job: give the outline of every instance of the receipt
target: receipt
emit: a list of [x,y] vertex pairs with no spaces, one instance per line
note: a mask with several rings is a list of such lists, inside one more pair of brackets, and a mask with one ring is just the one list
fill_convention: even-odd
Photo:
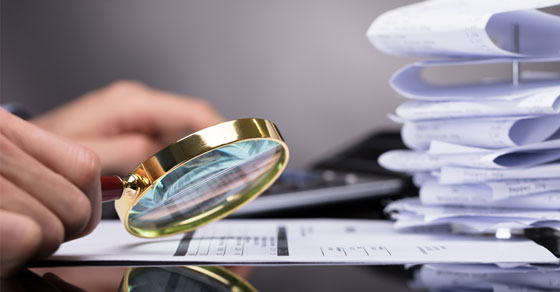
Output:
[[379,156],[378,163],[383,167],[392,171],[409,172],[417,172],[436,171],[445,166],[459,166],[477,168],[498,169],[528,167],[546,163],[553,162],[560,159],[560,139],[557,139],[548,141],[527,145],[495,150],[478,151],[471,153],[464,153],[466,152],[441,154],[441,155],[409,150],[394,150],[386,152]]
[[[560,49],[560,39],[557,34],[560,29],[560,21],[557,17],[531,9],[556,5],[560,4],[559,0],[496,0],[490,1],[482,0],[432,0],[406,6],[389,11],[376,18],[368,30],[367,35],[372,44],[381,51],[390,54],[413,56],[485,57],[490,56],[544,56],[557,54]],[[519,53],[516,53],[516,39],[513,28],[516,24],[520,27],[519,36]]]
[[560,86],[551,90],[534,93],[522,98],[511,100],[494,100],[460,101],[411,101],[401,104],[396,110],[396,114],[402,119],[411,121],[422,120],[462,118],[483,117],[518,116],[537,115],[560,114]]
[[[421,197],[422,203],[429,205],[447,206],[451,205],[481,207],[503,208],[524,209],[533,209],[556,210],[560,210],[560,191],[556,191],[545,193],[541,193],[528,196],[514,197],[497,200],[491,200],[483,193],[476,193],[472,192],[476,188],[468,186],[460,186],[460,190],[452,189],[455,191],[459,191],[460,193],[449,192],[447,193],[424,193]],[[449,189],[448,186],[441,189]]]
[[560,210],[504,208],[488,207],[460,206],[446,206],[428,205],[422,204],[419,198],[407,198],[392,203],[387,206],[385,211],[391,214],[392,217],[398,221],[394,224],[396,229],[408,229],[416,227],[444,225],[450,225],[457,231],[471,233],[494,232],[499,228],[506,228],[518,231],[538,224],[543,227],[547,226],[547,222],[551,222],[551,226],[557,227],[560,220]]
[[555,139],[538,143],[495,150],[486,154],[482,153],[451,155],[442,155],[438,158],[443,165],[454,165],[467,166],[477,168],[511,168],[528,167],[540,164],[552,162],[560,159],[560,139]]
[[403,172],[425,172],[439,169],[443,164],[437,156],[427,154],[427,153],[408,150],[391,150],[380,155],[377,162],[383,167],[392,171]]
[[524,179],[496,182],[472,184],[450,185],[441,185],[434,179],[424,183],[420,190],[420,199],[423,204],[432,205],[449,205],[516,208],[529,209],[543,209],[560,210],[560,179]]
[[[560,179],[544,179],[520,179],[504,181],[484,183],[491,189],[493,200],[499,200],[515,197],[554,191],[558,194],[560,191]],[[560,202],[560,196],[558,196],[556,201]],[[556,208],[560,209],[560,207]]]
[[[422,71],[427,68],[439,66],[456,66],[463,65],[470,66],[479,64],[511,62],[511,60],[497,59],[490,59],[488,60],[435,60],[420,62],[406,66],[393,74],[390,81],[392,88],[401,96],[412,99],[432,101],[451,101],[466,100],[470,101],[505,100],[513,100],[530,96],[531,95],[547,92],[554,94],[560,95],[560,77],[542,78],[536,78],[524,80],[516,86],[510,80],[489,82],[485,81],[469,84],[456,84],[440,85],[430,83],[422,78]],[[556,59],[532,59],[532,61],[559,61]]]
[[486,148],[500,148],[537,143],[545,140],[560,130],[560,115],[546,115],[548,116],[529,117],[483,118],[438,120],[410,122],[405,123],[401,131],[403,141],[407,147],[418,150],[427,150],[433,140],[459,144],[466,146],[470,146]]
[[495,217],[473,216],[459,216],[447,217],[431,221],[426,221],[423,216],[405,213],[406,214],[393,214],[392,217],[397,220],[394,226],[397,230],[405,232],[421,232],[422,230],[439,229],[448,232],[452,232],[462,234],[495,234],[497,230],[508,230],[513,234],[517,234],[522,235],[524,229],[534,227],[548,227],[560,230],[560,225],[554,224],[559,221],[541,221],[537,219],[529,218],[509,218]]
[[442,206],[426,205],[422,204],[419,198],[406,198],[389,204],[386,208],[386,212],[403,211],[407,211],[417,215],[424,216],[424,221],[434,221],[442,218],[455,217],[468,217],[470,216],[492,218],[499,218],[499,220],[508,220],[523,219],[523,218],[542,221],[547,220],[560,221],[560,210],[515,209],[503,208],[481,207],[453,206]]
[[421,186],[425,183],[433,179],[435,177],[430,173],[432,172],[415,172],[412,177],[413,183],[416,187],[420,187]]
[[527,179],[550,178],[560,178],[560,163],[550,163],[552,164],[543,165],[520,169],[486,169],[465,167],[453,166],[443,166],[437,174],[440,184],[452,184],[471,183],[517,179]]
[[[390,170],[412,173],[414,184],[420,188],[420,198],[393,201],[386,209],[396,221],[395,226],[398,230],[417,231],[439,229],[462,233],[489,233],[507,237],[508,233],[522,235],[526,228],[539,226],[560,229],[560,72],[520,72],[519,64],[544,62],[560,64],[560,17],[536,9],[560,4],[560,0],[428,0],[392,10],[381,15],[369,27],[367,35],[371,43],[379,50],[389,54],[439,58],[419,62],[405,66],[393,74],[389,83],[399,95],[411,99],[398,107],[389,118],[402,125],[401,136],[404,143],[410,150],[393,150],[379,156],[378,161],[381,166]],[[430,71],[446,67],[487,66],[496,64],[513,65],[512,78],[483,76],[475,80],[437,82],[429,80]]]
[[434,155],[454,154],[458,154],[465,153],[467,154],[472,153],[487,153],[491,150],[487,149],[478,147],[468,146],[457,144],[450,143],[436,140],[432,140],[429,148],[428,153]]

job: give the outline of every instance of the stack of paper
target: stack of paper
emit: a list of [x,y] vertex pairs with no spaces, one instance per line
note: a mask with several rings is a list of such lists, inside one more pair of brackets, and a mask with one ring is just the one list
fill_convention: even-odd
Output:
[[[391,85],[399,95],[411,99],[398,107],[392,119],[403,124],[401,133],[404,142],[412,150],[396,150],[383,154],[379,159],[380,164],[391,170],[409,172],[414,175],[415,182],[420,188],[420,198],[402,200],[389,205],[387,210],[393,214],[398,228],[415,228],[428,225],[449,225],[456,231],[471,233],[493,233],[497,231],[522,232],[524,228],[538,226],[560,228],[560,72],[535,72],[520,75],[519,63],[549,62],[560,69],[560,18],[535,9],[560,4],[559,0],[431,0],[389,11],[376,19],[368,30],[368,38],[377,49],[390,54],[441,58],[412,64],[397,71],[390,80]],[[506,80],[493,79],[465,84],[434,84],[423,79],[423,71],[446,67],[457,68],[467,66],[473,67],[499,63],[511,65],[513,78]]]

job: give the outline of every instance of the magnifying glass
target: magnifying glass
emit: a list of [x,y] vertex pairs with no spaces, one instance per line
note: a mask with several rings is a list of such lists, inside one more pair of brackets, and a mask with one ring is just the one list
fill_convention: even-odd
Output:
[[190,231],[226,216],[250,201],[267,189],[278,177],[286,166],[289,156],[289,150],[276,126],[271,121],[253,118],[229,121],[201,130],[185,137],[170,145],[143,162],[131,173],[122,179],[116,176],[101,177],[101,182],[103,201],[115,201],[115,208],[127,231],[136,236],[150,238],[175,234]]
[[213,266],[186,266],[182,267],[136,267],[128,268],[124,276],[119,289],[120,292],[141,292],[164,291],[172,292],[177,291],[221,292],[255,292],[257,291],[251,284],[224,268]]

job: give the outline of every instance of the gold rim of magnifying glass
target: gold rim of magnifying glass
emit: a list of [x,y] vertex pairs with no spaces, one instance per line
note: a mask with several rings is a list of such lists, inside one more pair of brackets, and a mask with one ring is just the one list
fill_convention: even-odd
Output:
[[[233,292],[258,292],[251,284],[235,274],[226,269],[222,267],[216,266],[183,266],[175,268],[182,268],[194,271],[202,274],[214,280],[215,280],[229,288]],[[120,291],[123,292],[129,292],[130,290],[129,282],[132,277],[134,277],[134,272],[138,269],[144,268],[148,269],[151,267],[132,267],[127,269],[123,278]]]
[[[116,210],[127,231],[136,236],[148,238],[166,236],[190,231],[226,216],[246,204],[268,188],[278,177],[286,166],[289,156],[289,150],[275,124],[267,120],[254,118],[229,121],[218,124],[189,135],[168,146],[139,165],[133,172],[123,179],[124,190],[122,196],[114,202]],[[169,227],[149,230],[137,228],[129,225],[129,215],[134,205],[146,194],[149,189],[169,172],[193,159],[212,151],[234,143],[252,140],[270,140],[279,144],[283,149],[275,170],[270,172],[268,178],[263,180],[262,184],[255,188],[256,190],[233,203],[219,205],[199,215],[176,222]]]

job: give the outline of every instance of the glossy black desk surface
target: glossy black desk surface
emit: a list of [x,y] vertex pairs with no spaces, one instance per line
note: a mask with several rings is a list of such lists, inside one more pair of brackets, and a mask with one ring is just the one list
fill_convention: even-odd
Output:
[[[418,266],[406,268],[402,266],[285,266],[263,267],[232,267],[227,269],[248,282],[258,291],[437,291],[560,291],[560,270],[559,266],[522,267],[502,269],[492,265],[444,265],[435,267],[431,266]],[[23,271],[11,280],[3,280],[0,291],[133,291],[240,291],[213,287],[209,285],[191,285],[192,278],[178,280],[177,275],[169,272],[170,268],[154,267],[147,270],[134,280],[128,279],[128,283],[136,282],[128,289],[123,290],[122,285],[127,268],[117,267],[69,267],[65,268],[36,269]],[[142,284],[150,283],[142,288]]]

